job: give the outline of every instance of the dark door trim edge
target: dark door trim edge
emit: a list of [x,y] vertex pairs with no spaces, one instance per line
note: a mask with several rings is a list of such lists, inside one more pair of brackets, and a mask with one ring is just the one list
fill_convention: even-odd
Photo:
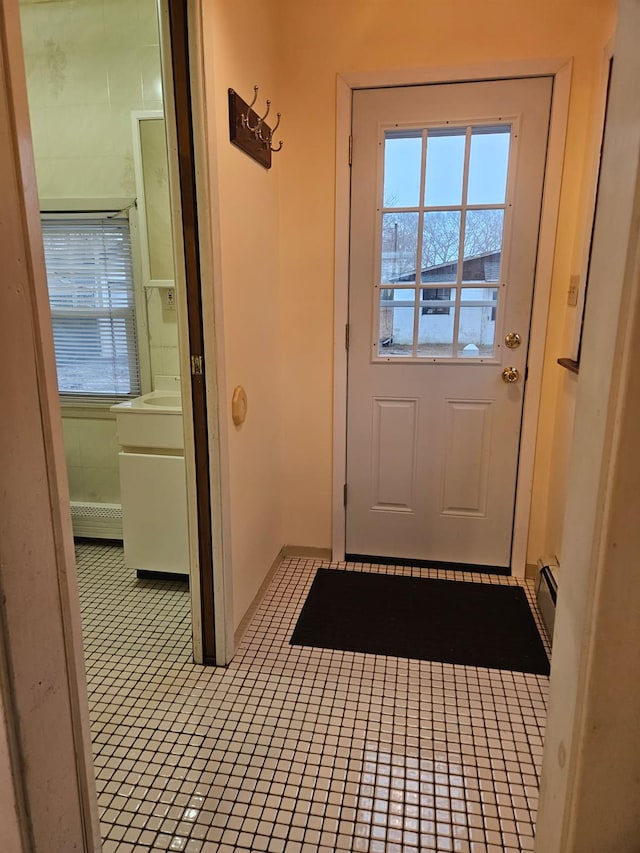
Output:
[[179,184],[181,204],[190,355],[196,479],[199,572],[203,663],[211,665],[216,664],[214,601],[212,507],[204,345],[201,267],[196,176],[196,168],[190,72],[188,6],[187,0],[172,0],[168,5],[171,64],[177,139]]

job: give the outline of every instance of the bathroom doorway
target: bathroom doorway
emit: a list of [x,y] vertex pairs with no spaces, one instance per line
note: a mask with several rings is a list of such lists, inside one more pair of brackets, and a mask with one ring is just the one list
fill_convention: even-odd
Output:
[[74,533],[86,541],[124,542],[124,558],[132,583],[154,584],[189,577],[194,660],[204,663],[222,662],[216,654],[213,593],[209,451],[202,357],[201,314],[197,248],[183,234],[197,235],[196,198],[184,191],[193,181],[193,146],[188,138],[178,139],[176,128],[191,121],[176,122],[175,111],[189,118],[189,77],[174,71],[176,62],[188,69],[186,17],[182,4],[161,4],[160,15],[153,0],[135,0],[126,4],[80,0],[22,0],[21,15],[32,130],[49,283]]

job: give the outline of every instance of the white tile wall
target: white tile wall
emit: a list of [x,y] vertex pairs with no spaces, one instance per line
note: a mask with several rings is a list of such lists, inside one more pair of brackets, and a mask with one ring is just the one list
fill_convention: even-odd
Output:
[[63,417],[63,430],[71,501],[80,501],[120,503],[120,492],[118,462],[119,445],[117,439],[115,418],[106,419]]
[[135,195],[132,166],[131,110],[162,109],[162,96],[158,31],[154,0],[60,0],[55,3],[22,3],[21,12],[30,107],[40,196],[44,198],[120,197]]

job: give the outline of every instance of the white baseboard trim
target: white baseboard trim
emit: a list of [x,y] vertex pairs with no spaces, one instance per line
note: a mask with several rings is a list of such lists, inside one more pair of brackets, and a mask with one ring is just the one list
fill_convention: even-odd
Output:
[[284,557],[285,548],[282,547],[276,556],[270,568],[259,589],[240,622],[234,633],[234,648],[237,649],[248,626],[259,606],[274,576],[281,564]]
[[331,560],[331,549],[308,546],[286,545],[280,549],[258,591],[234,633],[234,644],[237,648],[250,622],[261,603],[274,576],[284,559],[290,557],[301,557],[313,559]]
[[538,566],[535,564],[527,563],[525,567],[525,578],[529,580],[535,580],[537,576]]
[[325,548],[308,546],[290,545],[285,545],[282,550],[283,557],[303,557],[315,559],[322,559],[331,560],[332,554],[331,548]]

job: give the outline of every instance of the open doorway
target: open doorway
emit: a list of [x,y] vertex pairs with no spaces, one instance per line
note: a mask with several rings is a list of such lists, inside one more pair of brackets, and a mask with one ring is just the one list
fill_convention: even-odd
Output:
[[[74,533],[82,542],[80,569],[101,552],[110,566],[121,562],[123,583],[132,590],[171,588],[186,606],[177,609],[181,626],[191,613],[193,654],[196,662],[215,663],[210,496],[207,437],[202,364],[193,330],[200,325],[199,269],[188,270],[182,222],[196,218],[195,198],[183,199],[185,163],[193,169],[191,145],[178,169],[175,111],[177,101],[188,110],[188,98],[174,87],[171,59],[174,32],[167,19],[162,27],[154,0],[138,0],[126,4],[25,0],[21,5],[23,40],[64,431]],[[177,50],[186,50],[186,32],[178,27]]]

